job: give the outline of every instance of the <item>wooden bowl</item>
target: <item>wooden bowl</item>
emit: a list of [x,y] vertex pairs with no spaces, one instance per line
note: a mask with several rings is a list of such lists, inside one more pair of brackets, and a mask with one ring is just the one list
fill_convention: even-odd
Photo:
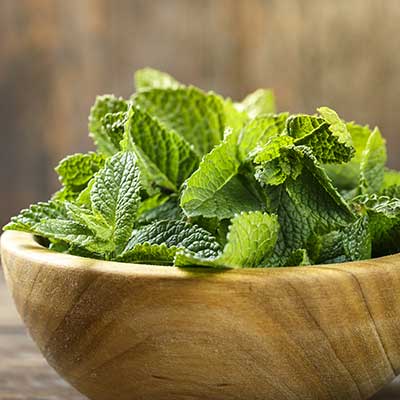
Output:
[[6,232],[2,238],[2,258],[7,281],[19,312],[33,338],[51,366],[78,390],[94,400],[179,400],[183,399],[222,400],[367,399],[400,373],[400,255],[359,262],[309,267],[231,270],[220,272],[198,268],[189,270],[169,267],[138,265],[99,261],[51,252],[37,244],[28,233]]

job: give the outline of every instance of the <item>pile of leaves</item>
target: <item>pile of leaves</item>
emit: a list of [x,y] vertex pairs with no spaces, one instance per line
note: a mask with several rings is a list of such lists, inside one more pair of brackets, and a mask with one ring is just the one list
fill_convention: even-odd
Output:
[[322,106],[315,115],[276,113],[273,94],[268,90],[259,89],[237,104],[214,93],[183,85],[167,74],[147,68],[135,73],[136,93],[128,100],[109,95],[98,97],[89,115],[89,130],[98,151],[68,156],[55,168],[63,187],[48,202],[35,204],[14,217],[4,229],[30,232],[45,241],[51,250],[91,258],[134,263],[186,266],[227,267],[233,268],[291,266],[339,262],[366,259],[400,251],[400,173],[386,168],[386,146],[379,130],[343,121],[333,110]]

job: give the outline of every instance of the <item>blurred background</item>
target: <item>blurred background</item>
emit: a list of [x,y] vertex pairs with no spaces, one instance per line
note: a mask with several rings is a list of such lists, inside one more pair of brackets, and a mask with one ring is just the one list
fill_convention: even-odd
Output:
[[400,168],[400,158],[397,152],[400,141],[400,0],[114,0],[0,0],[0,191],[0,222],[2,226],[16,212],[34,202],[47,199],[59,186],[53,168],[64,155],[94,148],[87,134],[87,115],[97,94],[111,93],[127,97],[133,92],[133,71],[148,65],[170,73],[183,82],[197,85],[204,89],[213,89],[237,100],[258,87],[269,87],[275,90],[279,109],[294,112],[313,112],[318,105],[328,105],[337,110],[343,118],[380,127],[388,142],[390,166]]

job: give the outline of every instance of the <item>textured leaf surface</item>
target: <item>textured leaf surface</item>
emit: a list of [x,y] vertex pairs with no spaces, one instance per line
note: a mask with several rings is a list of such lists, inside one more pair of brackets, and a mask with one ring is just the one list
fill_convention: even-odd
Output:
[[311,265],[312,263],[309,257],[308,253],[306,249],[297,249],[291,253],[288,259],[287,264],[289,266],[304,266]]
[[293,151],[293,139],[289,136],[275,136],[270,139],[265,146],[256,153],[253,162],[257,164],[255,176],[261,183],[269,185],[279,185],[285,182],[286,178],[292,177],[295,180],[302,170],[302,164],[297,152]]
[[315,238],[312,243],[314,252],[313,255],[315,263],[319,264],[352,261],[367,259],[371,258],[371,237],[369,227],[369,220],[367,216],[362,216],[353,223],[348,225],[341,230],[333,231]]
[[136,244],[133,248],[119,256],[115,258],[115,261],[124,262],[143,264],[170,265],[172,264],[176,253],[178,249],[175,246],[169,247],[165,244],[156,244],[145,243],[141,244]]
[[379,130],[376,127],[369,137],[362,155],[360,166],[360,184],[362,193],[371,193],[378,192],[380,189],[384,180],[385,166],[387,158],[385,140],[383,139]]
[[164,244],[168,247],[184,248],[205,257],[211,257],[216,256],[220,248],[214,237],[207,231],[195,225],[183,221],[175,220],[161,220],[150,224],[134,231],[132,236],[124,252],[134,248],[136,244],[148,243],[154,245],[159,245]]
[[90,209],[81,207],[72,203],[66,203],[66,207],[68,215],[70,219],[81,225],[85,226],[90,229],[93,234],[102,241],[107,241],[112,240],[112,229],[106,222],[99,214],[94,215]]
[[146,224],[152,222],[156,220],[167,220],[165,219],[176,220],[182,219],[185,217],[182,210],[179,205],[179,201],[176,195],[168,196],[161,196],[159,195],[152,198],[147,199],[146,201],[142,202],[138,214],[139,214],[138,223],[142,224]]
[[305,147],[296,147],[291,150],[302,163],[301,173],[295,179],[289,176],[283,184],[276,186],[266,185],[265,190],[268,200],[268,211],[277,214],[281,229],[273,256],[267,263],[271,266],[277,266],[286,265],[291,253],[298,249],[307,249],[308,243],[311,237],[329,232],[345,226],[354,220],[354,215],[344,200],[332,185],[326,174],[310,151]]
[[112,155],[119,151],[114,142],[109,136],[107,131],[105,128],[103,119],[107,114],[112,113],[127,112],[127,102],[121,98],[118,98],[112,95],[105,95],[103,96],[98,96],[95,103],[91,109],[89,117],[89,129],[90,135],[93,139],[99,151],[107,155]]
[[280,134],[284,131],[286,120],[288,116],[288,113],[284,113],[276,115],[271,114],[258,117],[250,121],[243,129],[240,134],[238,141],[240,158],[243,160],[249,159],[253,151],[259,147],[263,147],[269,142],[271,138]]
[[48,202],[42,202],[32,205],[27,209],[22,210],[18,216],[12,217],[10,222],[2,229],[7,230],[15,230],[36,233],[35,226],[39,223],[48,219],[56,219],[58,218],[63,219],[67,217],[67,212],[65,207],[63,203],[56,201],[50,201]]
[[256,195],[248,181],[245,177],[239,175],[239,169],[241,165],[238,155],[236,140],[236,136],[232,133],[226,137],[224,141],[205,156],[199,167],[187,181],[181,196],[181,205],[186,215],[192,217],[197,216],[201,216],[209,218],[216,217],[219,219],[229,218],[242,211],[249,211],[262,209],[262,202]]
[[248,114],[250,118],[254,118],[260,115],[265,114],[272,114],[276,112],[275,99],[274,95],[272,91],[268,89],[259,89],[245,97],[245,99],[241,103],[237,103],[237,107],[240,111],[244,111]]
[[174,131],[167,129],[163,126],[154,118],[139,109],[131,108],[129,113],[124,141],[122,145],[124,148],[132,151],[136,154],[142,173],[146,173],[148,181],[153,181],[160,186],[173,191],[177,191],[180,186],[191,174],[198,165],[198,157],[187,142]]
[[393,170],[389,169],[385,169],[383,178],[382,189],[385,189],[395,185],[399,185],[400,187],[400,172]]
[[62,160],[55,169],[59,176],[60,182],[64,185],[63,192],[57,197],[67,200],[73,200],[77,198],[79,194],[87,185],[89,181],[93,178],[94,174],[104,167],[106,158],[104,155],[92,152],[85,154],[80,154],[80,153],[69,156]]
[[271,254],[277,239],[279,227],[276,216],[258,212],[250,212],[238,215],[233,218],[227,238],[227,242],[221,254],[214,258],[207,258],[198,253],[187,251],[182,251],[177,253],[175,261],[175,265],[180,266],[194,265],[216,267],[220,267],[241,268],[246,267],[250,268],[263,266],[262,262]]
[[240,131],[245,124],[249,121],[249,116],[245,111],[241,111],[237,109],[231,99],[224,99],[220,97],[221,101],[223,105],[225,125],[226,130],[228,127],[234,131]]
[[194,145],[195,151],[201,156],[211,150],[222,139],[225,124],[223,104],[219,97],[213,94],[207,94],[193,87],[188,88],[170,89],[155,89],[137,93],[133,98],[134,103],[162,122],[166,128],[174,130],[190,143]]
[[122,149],[120,143],[123,138],[127,116],[126,110],[121,112],[111,113],[106,114],[101,120],[104,132],[107,138],[114,149],[113,154]]
[[355,198],[354,201],[369,217],[370,229],[372,241],[372,256],[381,256],[395,253],[400,251],[400,199],[383,195],[371,194],[373,195],[365,195]]
[[86,249],[92,252],[103,252],[107,251],[107,244],[100,241],[96,238],[94,233],[86,226],[70,220],[48,219],[40,223],[35,226],[35,232],[40,235],[51,239],[60,240]]
[[349,161],[354,154],[354,149],[352,145],[352,139],[350,134],[347,129],[346,125],[338,116],[334,111],[326,107],[322,107],[318,109],[321,117],[305,115],[298,115],[290,117],[287,121],[287,133],[294,138],[297,145],[305,145],[311,148],[318,161],[325,163],[340,163]]
[[117,254],[121,252],[124,248],[131,235],[140,201],[139,191],[140,189],[140,179],[139,170],[136,164],[136,156],[131,152],[119,153],[107,160],[106,166],[97,174],[91,192],[91,200],[94,213],[98,213],[106,222],[110,227]]
[[137,70],[134,76],[134,79],[136,90],[139,91],[147,90],[156,88],[165,89],[172,88],[170,89],[174,89],[184,86],[170,75],[152,68],[142,68],[144,69]]
[[[334,166],[330,165],[325,166],[326,171],[333,181],[336,187],[343,191],[351,191],[355,195],[359,194],[362,188],[363,193],[375,190],[379,190],[378,186],[382,185],[384,178],[384,164],[386,161],[386,148],[385,143],[380,134],[379,130],[375,129],[372,133],[368,126],[363,126],[352,123],[348,123],[347,128],[352,137],[353,145],[355,149],[355,155],[348,163]],[[386,179],[395,176],[390,173]]]

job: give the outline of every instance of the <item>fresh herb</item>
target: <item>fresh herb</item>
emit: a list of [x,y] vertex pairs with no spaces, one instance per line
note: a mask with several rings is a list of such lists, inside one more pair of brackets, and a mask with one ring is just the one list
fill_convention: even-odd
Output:
[[29,232],[46,240],[51,250],[87,257],[124,262],[184,266],[226,267],[230,268],[290,266],[351,261],[400,252],[400,173],[386,168],[386,146],[379,130],[343,121],[333,110],[322,106],[315,115],[276,113],[274,96],[270,90],[259,89],[239,102],[180,83],[169,75],[147,67],[135,74],[136,93],[128,100],[109,95],[98,97],[89,115],[89,132],[97,147],[97,152],[67,156],[56,168],[62,187],[49,202],[35,204],[15,217],[3,229]]

